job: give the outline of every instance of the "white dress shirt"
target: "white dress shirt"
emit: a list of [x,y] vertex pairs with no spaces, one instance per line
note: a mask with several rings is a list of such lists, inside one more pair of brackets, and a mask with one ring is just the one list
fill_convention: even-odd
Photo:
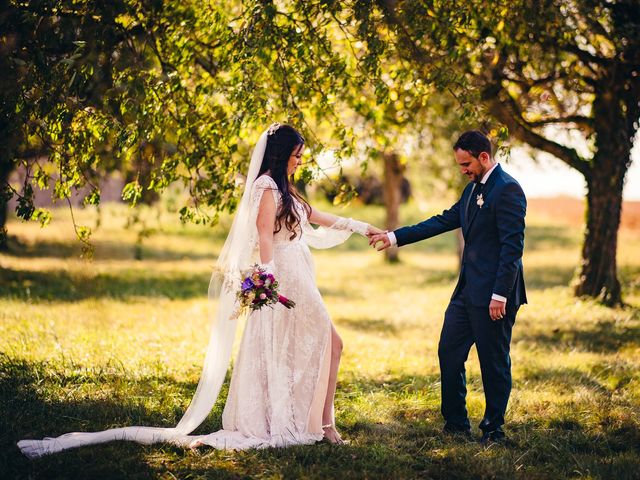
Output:
[[[481,184],[485,184],[493,171],[497,167],[498,163],[496,163],[485,173],[480,182]],[[397,240],[394,232],[387,232],[388,238],[392,246],[397,246]],[[494,293],[492,295],[492,299],[502,302],[506,303],[507,299],[503,296]]]

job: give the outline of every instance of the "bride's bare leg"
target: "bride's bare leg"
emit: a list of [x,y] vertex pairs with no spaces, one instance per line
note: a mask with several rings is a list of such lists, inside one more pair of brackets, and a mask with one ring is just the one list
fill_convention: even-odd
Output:
[[331,339],[331,359],[327,393],[323,410],[323,427],[325,438],[331,443],[335,443],[339,444],[344,442],[335,428],[333,414],[335,392],[336,392],[337,377],[343,346],[342,340],[332,324]]

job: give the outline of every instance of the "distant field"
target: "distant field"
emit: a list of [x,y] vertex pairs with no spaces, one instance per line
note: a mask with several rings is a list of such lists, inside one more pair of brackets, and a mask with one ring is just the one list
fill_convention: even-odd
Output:
[[[544,218],[551,218],[573,226],[582,226],[585,219],[586,200],[582,199],[578,199],[571,197],[557,197],[555,198],[536,198],[528,199],[528,207],[531,214],[537,217]],[[621,224],[621,229],[636,230],[640,230],[640,201],[627,201],[623,204]]]
[[[337,425],[350,444],[338,448],[327,444],[278,450],[234,452],[202,450],[198,453],[165,445],[145,446],[123,442],[77,449],[35,461],[26,460],[15,446],[17,440],[130,425],[174,426],[186,408],[197,384],[209,326],[206,293],[211,269],[224,238],[228,218],[215,228],[179,224],[175,215],[150,208],[138,211],[150,236],[136,243],[140,223],[126,228],[126,206],[105,204],[99,217],[94,210],[77,210],[77,221],[96,228],[92,240],[95,247],[94,261],[78,259],[79,249],[66,210],[56,211],[54,223],[46,228],[10,220],[11,253],[0,254],[0,478],[236,478],[525,479],[593,478],[622,480],[640,478],[640,236],[638,232],[638,202],[626,204],[619,240],[618,266],[628,308],[607,309],[591,301],[572,297],[570,286],[581,254],[581,201],[531,199],[529,205],[524,263],[530,303],[521,309],[514,329],[512,351],[514,386],[507,416],[508,445],[483,448],[478,442],[441,436],[437,345],[443,314],[458,274],[453,233],[400,249],[401,264],[389,265],[359,237],[335,249],[314,252],[319,288],[345,345],[336,401]],[[477,356],[472,349],[468,364],[469,409],[474,428],[482,417],[484,402]],[[381,225],[384,215],[382,208],[353,205],[335,212]],[[430,201],[422,211],[413,204],[402,206],[403,222],[416,222],[448,205]],[[224,395],[196,434],[219,429]]]

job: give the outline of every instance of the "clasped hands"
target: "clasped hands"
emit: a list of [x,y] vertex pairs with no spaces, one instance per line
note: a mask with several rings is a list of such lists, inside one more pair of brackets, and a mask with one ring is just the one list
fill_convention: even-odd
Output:
[[[369,245],[375,248],[379,251],[385,250],[391,246],[389,238],[387,234],[388,230],[383,230],[373,226],[369,225],[366,236],[369,240]],[[379,242],[382,245],[378,246]]]

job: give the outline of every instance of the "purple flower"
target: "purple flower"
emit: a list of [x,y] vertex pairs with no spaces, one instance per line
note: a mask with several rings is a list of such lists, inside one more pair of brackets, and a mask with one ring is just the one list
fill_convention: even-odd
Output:
[[242,291],[246,291],[250,290],[255,286],[251,278],[247,277],[245,279],[242,284]]

